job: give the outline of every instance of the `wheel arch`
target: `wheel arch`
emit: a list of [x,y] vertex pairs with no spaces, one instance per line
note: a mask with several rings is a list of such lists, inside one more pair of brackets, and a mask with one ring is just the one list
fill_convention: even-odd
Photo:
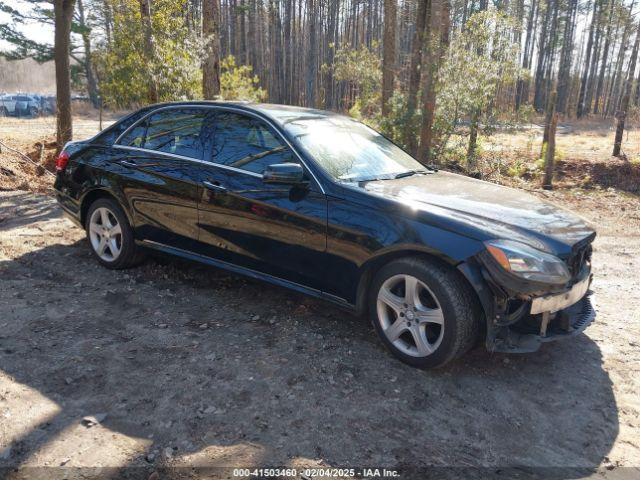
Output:
[[436,254],[428,250],[417,247],[409,246],[381,253],[369,259],[362,265],[357,287],[355,307],[358,315],[366,314],[367,308],[367,298],[370,286],[374,276],[383,266],[397,259],[411,257],[421,257],[428,261],[448,265],[454,268],[456,263],[453,259],[441,254]]
[[414,247],[384,253],[376,256],[367,261],[363,266],[357,289],[355,309],[358,315],[363,315],[367,313],[367,299],[373,278],[382,267],[395,260],[408,257],[421,258],[428,262],[438,264],[446,267],[457,273],[460,277],[470,288],[483,314],[487,316],[487,298],[481,297],[476,286],[466,274],[466,272],[457,267],[460,265],[466,265],[466,262],[461,262],[442,254],[435,254],[434,252]]
[[100,187],[98,187],[86,192],[83,196],[80,203],[80,220],[83,227],[85,226],[87,214],[91,205],[96,201],[104,198],[113,200],[119,205],[126,215],[130,225],[133,225],[131,216],[124,202],[115,194],[111,191]]

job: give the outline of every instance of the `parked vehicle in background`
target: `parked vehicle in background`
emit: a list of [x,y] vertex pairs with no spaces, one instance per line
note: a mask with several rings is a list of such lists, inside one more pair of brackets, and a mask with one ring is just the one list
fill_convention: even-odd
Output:
[[56,110],[56,97],[52,95],[45,95],[40,97],[41,114],[46,115],[51,115],[55,114]]
[[16,103],[15,96],[6,94],[0,96],[0,116],[6,116],[13,115],[15,111],[15,107]]
[[0,98],[0,114],[4,116],[36,116],[40,114],[41,110],[40,100],[35,96],[24,94],[16,94],[14,95],[5,95]]
[[16,95],[16,103],[14,115],[19,116],[23,115],[34,116],[38,116],[40,113],[40,101],[36,97],[27,95]]

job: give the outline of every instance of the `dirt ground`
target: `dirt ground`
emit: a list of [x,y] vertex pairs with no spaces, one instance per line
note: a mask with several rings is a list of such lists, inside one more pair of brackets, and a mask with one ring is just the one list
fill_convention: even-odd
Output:
[[[231,467],[321,467],[385,467],[398,470],[403,479],[445,476],[523,478],[533,475],[560,478],[638,478],[640,472],[640,299],[637,273],[640,268],[640,203],[638,197],[610,189],[535,192],[587,216],[598,228],[594,257],[598,320],[577,338],[544,345],[538,353],[523,355],[490,354],[480,347],[446,368],[425,372],[401,364],[383,349],[369,324],[330,305],[274,287],[216,270],[162,257],[153,257],[140,267],[120,273],[102,269],[91,257],[80,230],[63,217],[51,196],[16,190],[0,192],[0,478],[233,478]],[[336,478],[299,475],[295,478]]]

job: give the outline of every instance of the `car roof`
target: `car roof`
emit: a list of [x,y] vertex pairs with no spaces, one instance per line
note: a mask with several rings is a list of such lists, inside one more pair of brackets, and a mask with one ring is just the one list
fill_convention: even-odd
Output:
[[318,109],[287,105],[262,103],[254,103],[243,101],[203,101],[183,101],[162,103],[148,106],[149,112],[158,108],[177,106],[216,106],[227,107],[232,106],[239,109],[257,113],[267,117],[279,125],[284,126],[288,123],[300,119],[317,119],[333,117],[345,117],[337,113]]

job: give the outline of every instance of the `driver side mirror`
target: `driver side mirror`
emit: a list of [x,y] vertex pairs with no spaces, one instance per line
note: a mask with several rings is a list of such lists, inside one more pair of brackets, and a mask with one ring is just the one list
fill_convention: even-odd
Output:
[[263,182],[266,183],[277,184],[298,185],[306,183],[304,177],[304,171],[302,166],[296,163],[282,163],[280,164],[274,164],[267,166],[263,173]]

